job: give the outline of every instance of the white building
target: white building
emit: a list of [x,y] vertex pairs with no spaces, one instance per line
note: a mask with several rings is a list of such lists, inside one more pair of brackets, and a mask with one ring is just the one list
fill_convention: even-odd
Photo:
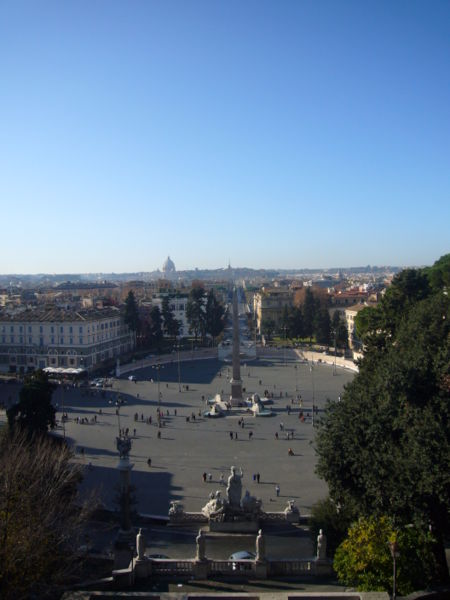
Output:
[[125,324],[119,310],[115,308],[73,311],[53,307],[49,309],[26,310],[12,315],[0,312],[0,371],[24,372],[49,367],[71,367],[92,370],[108,360],[115,359],[134,348],[134,335]]

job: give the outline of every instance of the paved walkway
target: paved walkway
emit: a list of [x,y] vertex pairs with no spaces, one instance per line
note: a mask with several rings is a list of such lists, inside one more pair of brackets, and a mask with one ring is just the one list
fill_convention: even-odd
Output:
[[[283,510],[288,499],[294,498],[302,512],[308,512],[315,501],[326,494],[326,485],[314,475],[315,459],[313,445],[314,431],[310,418],[302,423],[299,419],[299,405],[290,403],[297,394],[302,394],[304,415],[311,414],[313,386],[316,406],[322,410],[327,397],[337,399],[345,383],[351,380],[353,374],[338,369],[335,376],[331,366],[317,364],[312,374],[307,364],[300,364],[289,357],[286,362],[276,359],[266,358],[242,368],[243,385],[247,393],[258,392],[262,397],[266,389],[275,396],[272,408],[277,416],[266,418],[253,418],[244,411],[236,411],[232,416],[216,419],[199,418],[206,407],[202,397],[207,398],[219,392],[230,393],[227,377],[232,367],[212,359],[183,363],[181,373],[183,391],[179,393],[177,363],[168,364],[160,370],[161,409],[168,414],[161,432],[161,439],[157,439],[156,410],[158,405],[156,371],[150,367],[136,372],[139,381],[135,384],[127,379],[115,380],[113,390],[106,391],[104,399],[98,391],[94,396],[81,396],[79,389],[64,392],[64,403],[70,419],[66,426],[66,433],[76,446],[84,447],[84,457],[78,458],[93,467],[86,475],[87,485],[101,484],[104,503],[112,505],[112,487],[117,478],[115,439],[118,429],[118,418],[113,404],[119,392],[128,403],[120,409],[120,426],[133,434],[136,429],[131,456],[134,466],[132,479],[137,488],[138,510],[145,513],[167,514],[170,499],[182,500],[186,510],[197,511],[204,505],[210,492],[219,488],[221,473],[226,479],[232,464],[244,470],[244,487],[262,499],[264,504],[274,510]],[[97,418],[97,424],[79,425],[75,421],[76,417]],[[212,483],[203,483],[203,472],[211,475]],[[63,401],[61,388],[55,398],[61,407]],[[253,474],[260,473],[260,485],[253,481]],[[280,497],[275,494],[275,484],[280,485]],[[287,432],[294,434],[292,440],[286,440]],[[293,457],[288,456],[289,447],[295,452]],[[150,469],[146,463],[149,457],[153,461]],[[244,418],[244,429],[237,423]],[[144,421],[152,416],[151,426]],[[133,421],[136,413],[139,421]]]
[[[244,470],[243,489],[262,499],[264,508],[273,511],[283,511],[288,500],[294,499],[303,514],[310,512],[312,504],[327,494],[326,484],[315,476],[314,429],[310,418],[314,387],[314,400],[320,415],[327,398],[337,399],[344,385],[353,378],[353,373],[339,368],[334,376],[332,366],[316,364],[312,374],[308,364],[299,362],[293,352],[278,352],[242,366],[241,373],[246,394],[256,392],[263,396],[265,390],[274,395],[274,417],[255,418],[240,410],[227,417],[212,419],[199,417],[206,407],[203,399],[222,391],[228,395],[231,387],[227,379],[232,367],[213,358],[181,363],[182,392],[178,392],[178,365],[176,359],[160,369],[161,408],[168,414],[159,440],[156,422],[157,396],[157,371],[150,366],[134,371],[138,379],[137,383],[128,380],[127,374],[113,383],[113,388],[105,391],[95,390],[86,395],[76,388],[64,392],[60,386],[53,398],[69,415],[65,434],[76,448],[84,448],[84,454],[77,453],[77,460],[86,465],[84,489],[96,488],[106,506],[113,507],[118,474],[116,467],[118,460],[115,441],[119,426],[128,429],[134,440],[130,456],[134,467],[130,478],[136,487],[137,508],[141,513],[167,515],[170,500],[180,500],[187,511],[200,511],[212,490],[225,489],[220,483],[221,475],[226,479],[232,464]],[[299,405],[290,403],[299,393],[302,397],[305,422],[299,420]],[[117,417],[114,403],[119,395],[127,401]],[[11,385],[2,385],[0,389],[0,396],[16,394]],[[203,482],[203,472],[211,475],[211,482]],[[260,473],[260,484],[252,479],[255,473]],[[88,424],[77,424],[76,419],[87,419]],[[275,487],[278,483],[281,495],[276,496]],[[294,451],[294,456],[288,456],[289,447]],[[152,424],[146,424],[147,417],[152,417]],[[238,424],[243,417],[244,429]],[[149,456],[152,461],[150,469],[147,463]],[[294,438],[286,440],[287,432]]]

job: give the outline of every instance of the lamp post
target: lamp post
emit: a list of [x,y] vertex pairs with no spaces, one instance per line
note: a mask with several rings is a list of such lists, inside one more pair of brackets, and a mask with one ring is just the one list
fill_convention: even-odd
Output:
[[313,361],[311,360],[310,370],[311,374],[312,384],[312,425],[314,428],[315,420],[315,393],[314,374],[314,370]]
[[63,437],[64,441],[66,437],[65,422],[65,417],[64,410],[65,412],[64,399],[64,379],[62,382],[62,418],[61,416],[63,427]]
[[283,354],[283,358],[284,366],[286,366],[286,328],[287,330],[286,326],[283,327],[284,333],[284,339]]
[[298,392],[298,365],[296,364],[294,365],[295,373],[295,392]]
[[334,332],[334,362],[333,375],[336,375],[336,359],[337,349],[336,336],[337,332],[335,327]]
[[[119,394],[114,404],[116,407],[116,412],[118,423],[118,437],[121,438],[121,431],[120,412],[120,408],[125,402],[121,397]],[[113,404],[113,403],[110,399],[109,404]]]
[[393,585],[392,600],[396,600],[396,560],[400,555],[398,544],[396,541],[391,541],[390,543],[389,541],[389,546],[391,554],[393,561]]
[[180,341],[181,340],[177,339],[177,345],[176,343],[175,348],[177,351],[178,371],[178,391],[181,392],[181,377],[180,358]]
[[152,366],[153,369],[156,369],[157,375],[157,382],[158,402],[158,411],[160,414],[161,402],[160,381],[160,370],[165,367],[158,362],[158,364]]

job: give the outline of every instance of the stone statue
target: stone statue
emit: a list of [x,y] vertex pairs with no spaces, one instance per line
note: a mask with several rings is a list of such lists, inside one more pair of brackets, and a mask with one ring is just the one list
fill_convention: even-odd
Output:
[[126,459],[129,457],[129,453],[131,449],[131,439],[128,437],[116,437],[116,446],[119,453],[120,458],[122,459]]
[[257,536],[256,541],[256,558],[257,562],[264,562],[265,560],[265,538],[264,538],[262,530],[260,529]]
[[225,508],[225,504],[221,497],[221,493],[218,489],[215,493],[211,492],[209,496],[210,499],[207,503],[202,509],[201,513],[210,519],[216,519],[224,513]]
[[197,549],[196,560],[199,561],[204,561],[206,560],[205,551],[205,538],[204,533],[202,529],[200,529],[199,532],[198,536],[196,538],[196,543]]
[[295,504],[295,500],[288,500],[287,505],[284,511],[285,516],[287,521],[292,522],[298,522],[300,518],[300,512],[298,508]]
[[170,520],[179,520],[183,519],[185,514],[184,512],[183,505],[178,501],[170,501],[169,516]]
[[317,538],[317,560],[326,560],[327,539],[325,535],[324,536],[323,531],[324,530],[320,529],[319,534]]
[[242,479],[243,475],[242,468],[240,474],[236,474],[236,467],[232,465],[231,470],[231,474],[228,479],[227,492],[227,496],[229,504],[233,508],[240,508],[240,504],[242,491]]
[[136,542],[137,560],[141,561],[145,559],[145,539],[141,529],[140,528],[138,534],[136,537]]
[[243,510],[247,513],[256,513],[260,512],[261,506],[261,500],[260,500],[253,496],[252,497],[247,489],[242,500],[242,506]]

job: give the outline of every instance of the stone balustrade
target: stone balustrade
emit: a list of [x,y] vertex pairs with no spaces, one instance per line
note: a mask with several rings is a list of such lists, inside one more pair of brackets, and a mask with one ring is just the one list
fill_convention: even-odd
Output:
[[254,560],[240,560],[236,561],[208,559],[203,560],[189,559],[156,559],[146,558],[142,560],[133,560],[128,569],[114,571],[113,576],[116,583],[120,585],[120,579],[126,579],[127,584],[138,579],[143,579],[154,576],[158,576],[166,578],[174,578],[186,576],[196,579],[203,579],[220,577],[229,578],[247,578],[265,579],[270,577],[330,575],[332,571],[331,562],[312,559],[301,560],[297,559],[269,560],[260,561]]

